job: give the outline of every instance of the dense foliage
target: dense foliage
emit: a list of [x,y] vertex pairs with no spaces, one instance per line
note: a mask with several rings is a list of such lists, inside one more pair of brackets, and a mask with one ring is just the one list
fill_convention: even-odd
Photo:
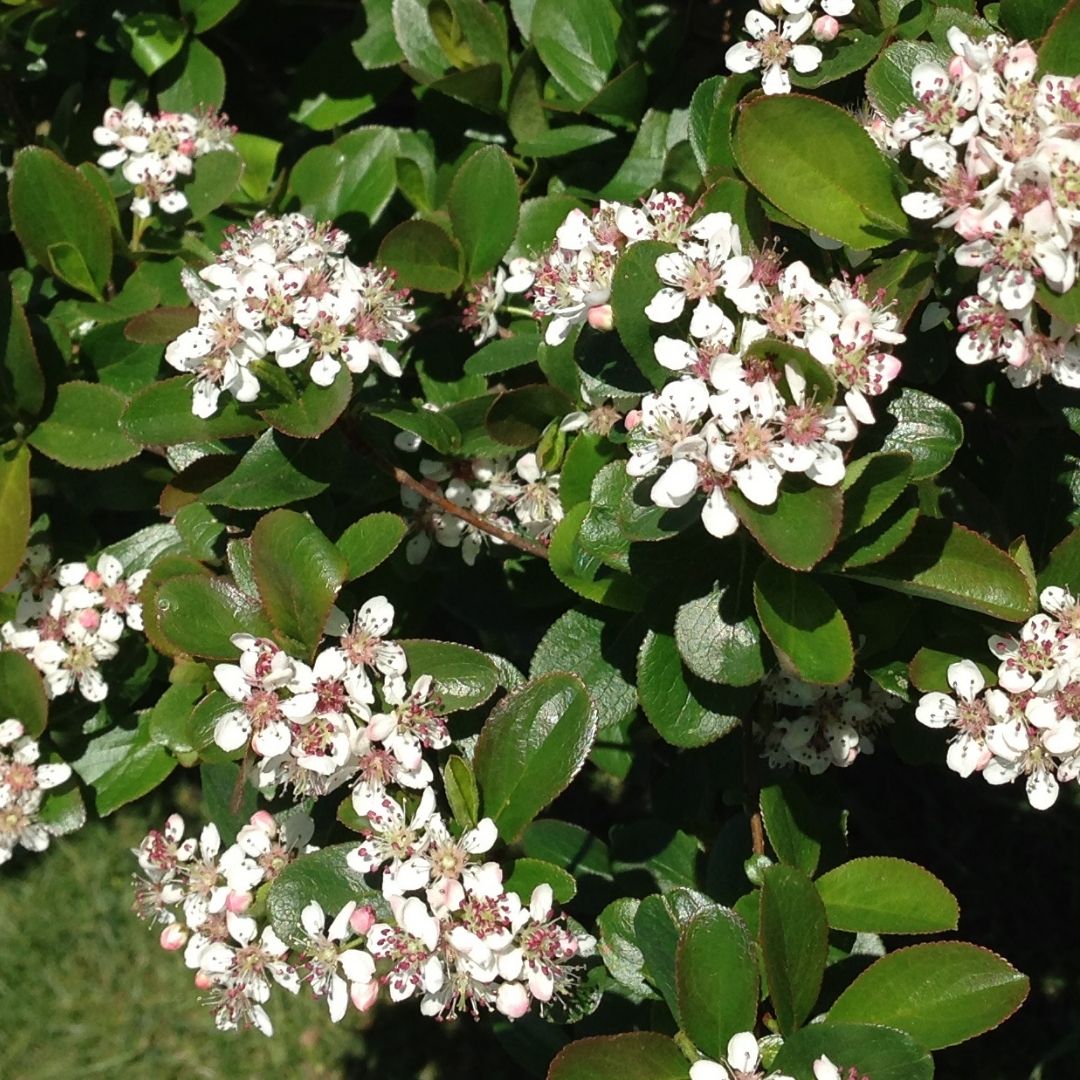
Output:
[[0,15],[0,216],[7,273],[0,287],[0,858],[5,873],[64,834],[192,773],[202,786],[201,821],[171,815],[134,850],[135,910],[189,969],[218,1029],[272,1032],[268,998],[313,993],[336,1023],[351,1009],[421,1025],[479,1017],[472,1038],[502,1043],[507,1073],[563,1080],[921,1080],[938,1074],[1014,1076],[1038,1063],[1069,1023],[1021,1013],[1013,1056],[958,1045],[999,1027],[1028,997],[1030,980],[994,949],[1039,965],[1049,991],[1072,941],[1049,917],[1072,897],[1066,845],[1080,778],[1080,415],[1080,0],[759,0],[761,9],[675,0],[366,0],[353,4],[231,0],[6,0]]

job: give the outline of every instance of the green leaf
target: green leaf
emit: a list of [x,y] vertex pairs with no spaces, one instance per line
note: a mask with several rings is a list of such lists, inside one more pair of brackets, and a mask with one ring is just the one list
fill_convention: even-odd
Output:
[[517,332],[513,336],[492,341],[485,345],[466,359],[464,366],[465,373],[482,375],[497,374],[536,362],[539,343],[538,334],[527,332]]
[[657,258],[672,251],[673,245],[655,241],[643,241],[629,247],[619,260],[612,282],[611,299],[615,327],[620,339],[641,372],[657,388],[664,386],[671,374],[656,361],[654,353],[655,342],[667,328],[648,319],[644,310],[662,285],[655,268]]
[[686,1080],[689,1065],[686,1058],[671,1038],[655,1033],[638,1031],[609,1036],[599,1036],[578,1040],[563,1048],[552,1062],[546,1080]]
[[164,748],[153,742],[150,735],[149,713],[142,713],[135,728],[115,727],[90,741],[80,759],[71,763],[73,770],[93,789],[95,812],[102,817],[154,790],[170,775],[177,763]]
[[385,72],[368,73],[359,67],[347,32],[337,32],[321,39],[300,65],[292,79],[289,89],[290,118],[316,131],[335,131],[375,108],[380,99],[395,88],[398,78],[397,73]]
[[147,76],[152,75],[180,52],[186,37],[186,28],[179,20],[163,14],[148,12],[141,12],[128,17],[121,25],[121,36],[132,59]]
[[185,186],[184,193],[188,199],[188,209],[193,220],[200,221],[227,202],[236,191],[243,173],[244,163],[240,155],[233,151],[224,149],[209,152],[198,159],[191,182]]
[[627,574],[607,571],[599,557],[583,549],[579,541],[581,527],[590,509],[589,502],[581,502],[570,509],[556,528],[549,549],[549,567],[557,579],[579,595],[599,603],[622,610],[636,610],[640,605],[643,593],[640,583]]
[[964,429],[958,416],[945,404],[922,391],[906,387],[889,404],[886,411],[896,420],[896,424],[884,439],[883,450],[909,453],[913,460],[911,479],[915,481],[935,476],[949,465],[964,440]]
[[764,562],[758,570],[754,584],[754,598],[761,625],[784,664],[806,682],[829,685],[839,684],[850,677],[855,662],[850,630],[836,602],[822,586],[806,575],[792,572],[772,562]]
[[793,85],[800,88],[817,88],[845,77],[863,68],[875,58],[886,38],[884,34],[871,34],[857,27],[845,25],[826,51],[825,59],[814,71],[804,74],[793,72],[791,78]]
[[909,483],[913,462],[910,454],[899,452],[870,454],[849,463],[842,484],[844,492],[844,517],[841,535],[847,536],[874,523],[898,499]]
[[[949,652],[925,646],[920,648],[908,665],[908,673],[911,684],[918,690],[924,693],[935,691],[950,694],[954,692],[948,681],[947,672],[950,665],[968,658],[955,652]],[[988,686],[996,685],[996,669],[981,661],[974,661],[982,672]],[[984,643],[979,641],[980,646]]]
[[728,491],[728,499],[740,520],[763,548],[777,562],[796,570],[808,570],[815,566],[833,549],[839,536],[843,513],[843,496],[840,487],[823,487],[801,477],[793,477],[785,480],[773,505],[764,507],[752,503],[734,488]]
[[689,118],[689,137],[695,158],[702,174],[707,176],[710,170],[718,167],[731,168],[735,165],[731,142],[731,134],[738,97],[747,86],[748,80],[741,76],[727,77],[718,75],[707,79],[696,88],[691,100]]
[[596,713],[583,684],[573,675],[554,672],[530,681],[497,704],[485,723],[475,750],[474,766],[483,797],[485,814],[493,818],[503,839],[512,842],[539,812],[564,790],[583,765],[596,734]]
[[24,310],[15,297],[14,290],[6,278],[0,281],[0,399],[5,407],[23,415],[36,416],[44,404],[45,380],[31,334],[31,329]]
[[[230,761],[218,763],[201,763],[199,769],[200,786],[207,816],[217,825],[223,843],[228,844],[234,842],[239,829],[245,825],[258,806],[258,792],[252,785],[247,783],[238,784],[240,773],[239,765]],[[240,803],[237,810],[233,810],[235,793],[240,790]]]
[[633,920],[634,938],[643,958],[643,972],[652,984],[659,990],[677,1022],[679,1018],[676,970],[676,956],[681,930],[699,912],[713,907],[714,903],[701,893],[685,888],[676,888],[662,895],[649,895],[641,901]]
[[33,663],[20,652],[5,649],[0,652],[0,722],[9,718],[17,719],[22,723],[27,735],[33,738],[39,737],[46,728],[48,719],[48,703],[42,677]]
[[1065,76],[1074,76],[1080,74],[1080,0],[1070,0],[1053,21],[1039,50],[1039,69],[1041,73]]
[[[218,56],[200,41],[192,38],[181,53],[161,71],[160,77],[163,87],[157,94],[158,105],[163,110],[194,113],[206,109],[219,110],[224,100],[226,81],[224,66]],[[199,158],[197,173],[204,158]]]
[[866,276],[864,287],[871,297],[880,291],[884,292],[884,299],[892,304],[891,311],[897,316],[899,329],[903,329],[914,312],[929,293],[934,277],[934,255],[929,252],[913,248],[882,262]]
[[312,900],[319,903],[329,923],[347,903],[370,904],[378,911],[385,909],[382,896],[367,885],[362,874],[349,868],[346,857],[357,845],[353,842],[332,845],[301,856],[286,866],[270,884],[266,892],[266,910],[275,933],[287,944],[299,945],[309,938],[301,923],[301,912]]
[[535,888],[543,884],[551,885],[555,901],[561,904],[567,904],[576,894],[576,883],[572,875],[552,864],[532,858],[518,858],[512,865],[508,878],[504,884],[506,891],[517,893],[526,906]]
[[312,653],[320,641],[333,603],[345,579],[347,568],[346,560],[326,536],[306,517],[294,511],[279,508],[261,518],[252,534],[252,566],[265,610],[277,632]]
[[891,554],[910,537],[919,518],[919,512],[913,495],[904,498],[885,511],[875,523],[855,534],[839,545],[834,552],[834,560],[840,562],[846,571],[879,562]]
[[401,542],[407,530],[406,523],[400,515],[387,512],[382,512],[364,516],[346,529],[338,539],[337,546],[348,562],[347,581],[354,580],[372,571],[389,557]]
[[754,1029],[757,1016],[759,979],[757,958],[754,943],[743,921],[730,909],[718,907],[704,910],[693,917],[681,934],[677,953],[676,974],[679,1014],[684,1031],[706,1056],[716,1061],[724,1059],[728,1042],[735,1033]]
[[396,65],[404,59],[404,54],[398,45],[395,37],[391,4],[384,0],[362,0],[365,16],[366,29],[362,37],[352,43],[353,52],[367,70]]
[[752,691],[717,686],[689,673],[684,667],[674,636],[650,630],[641,647],[638,659],[638,691],[645,716],[666,742],[681,747],[704,746],[726,735],[736,727],[752,700]]
[[610,856],[607,846],[599,839],[579,826],[552,819],[543,819],[531,823],[524,832],[522,843],[525,853],[531,857],[540,859],[558,866],[579,878],[583,875],[597,876],[605,880],[612,880]]
[[180,552],[183,546],[179,533],[172,524],[158,524],[148,526],[125,538],[102,549],[101,554],[110,554],[120,561],[127,577],[140,570],[149,569],[159,558]]
[[431,675],[435,682],[435,690],[441,699],[441,709],[445,714],[476,707],[490,698],[499,685],[499,672],[493,661],[484,652],[458,643],[412,639],[402,639],[397,642],[404,649],[412,679],[424,674]]
[[184,13],[193,17],[192,27],[195,33],[202,33],[221,22],[230,12],[238,6],[241,0],[180,0],[180,10]]
[[1028,40],[1041,37],[1048,29],[1058,13],[1063,7],[1063,0],[1001,0],[999,11],[1000,26],[1012,37],[1017,40]]
[[458,755],[450,755],[443,770],[443,782],[445,793],[456,823],[463,831],[475,827],[479,820],[480,799],[477,784],[472,768],[464,758]]
[[818,803],[809,797],[798,778],[792,777],[763,788],[760,793],[760,807],[765,830],[770,844],[782,863],[799,869],[812,876],[816,871],[821,852],[821,833],[820,809]]
[[[150,738],[156,744],[164,747],[175,754],[193,753],[203,748],[197,727],[193,722],[193,710],[204,694],[203,684],[177,684],[168,687],[150,712],[149,723]],[[226,698],[231,707],[236,704]]]
[[29,535],[31,503],[30,494],[30,452],[24,445],[16,448],[7,447],[0,449],[0,589],[12,580],[22,563]]
[[855,1075],[872,1077],[876,1080],[933,1080],[934,1065],[930,1054],[907,1033],[893,1028],[873,1025],[837,1023],[825,1024],[812,1024],[794,1033],[786,1039],[773,1063],[773,1068],[802,1080],[813,1080],[813,1063],[824,1055],[839,1068],[841,1076]]
[[494,399],[487,413],[485,426],[489,435],[503,445],[520,449],[535,445],[551,420],[563,417],[574,410],[575,403],[558,389],[547,384],[537,384],[517,388],[503,393]]
[[121,394],[103,385],[84,382],[68,382],[59,387],[52,412],[30,434],[28,441],[34,448],[70,468],[98,470],[116,466],[139,455],[140,447],[123,433],[119,421],[127,403]]
[[551,244],[556,230],[572,209],[580,208],[585,204],[570,195],[552,195],[523,200],[520,208],[518,230],[513,244],[507,255],[507,259],[525,255],[533,258]]
[[891,122],[895,120],[906,108],[916,105],[916,98],[911,81],[911,74],[915,67],[922,63],[934,63],[946,67],[952,54],[948,48],[924,41],[901,41],[890,44],[868,70],[866,78],[866,92],[871,104]]
[[794,866],[777,865],[765,870],[760,896],[760,939],[770,998],[782,1033],[787,1036],[799,1028],[812,1012],[820,992],[828,950],[828,930],[824,905],[808,875]]
[[599,933],[598,952],[607,970],[619,986],[620,993],[631,1001],[638,1002],[654,996],[643,974],[643,955],[636,941],[634,922],[640,901],[636,899],[620,898],[609,904],[596,919]]
[[1074,325],[1080,325],[1080,291],[1072,287],[1064,293],[1059,293],[1047,287],[1045,282],[1038,282],[1036,290],[1036,301],[1041,308],[1064,323]]
[[305,153],[292,169],[289,187],[299,200],[301,211],[317,219],[334,220],[358,216],[365,227],[376,221],[390,200],[396,188],[396,170],[397,138],[393,128],[367,127],[351,131],[328,146],[317,146]]
[[409,65],[427,77],[435,77],[442,74],[448,66],[447,60],[440,47],[429,22],[425,0],[393,0],[392,16],[396,39]]
[[[47,270],[51,269],[68,284],[101,300],[103,288],[110,275],[112,260],[112,239],[108,213],[104,203],[92,184],[79,172],[48,150],[32,147],[19,151],[16,157],[9,190],[11,218],[16,235],[27,252]],[[78,254],[80,267],[85,268],[85,279],[79,270],[73,279],[60,271],[72,265],[65,261],[63,267],[55,266],[50,254],[59,244]]]
[[124,335],[128,341],[139,344],[156,345],[169,344],[187,330],[198,324],[198,309],[192,306],[181,307],[161,306],[140,313],[127,322],[124,328]]
[[301,439],[314,439],[326,432],[337,420],[345,410],[352,395],[353,381],[350,373],[344,368],[339,368],[333,382],[325,387],[312,382],[307,383],[296,399],[272,406],[259,409],[259,415],[276,429],[288,435]]
[[386,234],[379,247],[378,261],[396,272],[399,286],[431,292],[449,293],[460,286],[463,280],[461,251],[457,243],[440,227],[428,221],[412,220],[401,223]]
[[1040,591],[1050,585],[1063,586],[1075,595],[1080,594],[1080,529],[1075,529],[1051,550],[1047,564],[1038,576],[1038,586]]
[[885,559],[844,575],[903,593],[943,602],[953,606],[1016,622],[1025,620],[1034,609],[1035,599],[1031,583],[1013,558],[980,535],[963,527],[941,520],[922,518],[918,522],[910,538]]
[[616,59],[616,40],[621,20],[610,0],[537,0],[533,10],[531,26],[531,41],[549,71],[572,99],[579,102],[586,102],[605,86]]
[[168,579],[154,593],[154,610],[159,630],[173,647],[190,655],[225,660],[234,659],[240,652],[230,639],[233,634],[248,633],[258,636],[269,636],[271,628],[255,601],[223,579],[213,579],[194,573]]
[[221,438],[231,438],[259,433],[267,426],[260,418],[242,410],[233,397],[223,396],[216,414],[208,419],[200,419],[191,413],[191,380],[184,375],[154,383],[133,397],[120,419],[120,428],[136,442],[145,446],[163,446]]
[[829,926],[838,930],[884,934],[922,934],[955,930],[958,924],[959,908],[956,899],[940,880],[920,866],[901,859],[881,857],[870,857],[851,860],[827,872],[815,882],[827,912]]
[[538,646],[532,660],[530,675],[534,677],[557,671],[572,671],[583,681],[598,709],[598,726],[600,730],[619,723],[637,710],[637,694],[634,687],[623,674],[632,669],[640,631],[612,619],[571,609],[553,623]]
[[327,489],[329,483],[305,472],[304,468],[317,473],[308,463],[313,455],[305,452],[312,445],[306,442],[296,443],[269,429],[260,436],[229,475],[204,490],[199,499],[208,505],[220,505],[235,509],[266,509],[311,498]]
[[518,185],[513,166],[503,150],[495,146],[488,146],[471,155],[457,172],[448,195],[448,208],[453,231],[464,255],[467,280],[473,281],[496,266],[512,242],[518,225]]
[[770,201],[791,217],[823,234],[857,249],[880,247],[908,233],[908,219],[899,202],[899,179],[858,122],[848,113],[831,103],[797,94],[757,97],[742,107],[735,135],[735,154],[742,173]]
[[275,176],[279,156],[283,146],[277,140],[258,135],[238,133],[233,136],[234,147],[243,160],[244,168],[240,183],[240,191],[248,198],[254,201],[261,202],[267,198]]
[[899,1028],[932,1050],[961,1043],[995,1027],[1012,1015],[1027,997],[1030,981],[1003,959],[990,951],[967,943],[950,941],[920,944],[895,951],[877,960],[842,992],[828,1013],[828,1023],[843,1022],[882,1024]]
[[715,589],[706,595],[683,604],[678,610],[675,621],[675,637],[681,657],[691,672],[707,681],[739,687],[754,685],[763,678],[765,670],[760,627],[752,614],[741,610],[734,587]]

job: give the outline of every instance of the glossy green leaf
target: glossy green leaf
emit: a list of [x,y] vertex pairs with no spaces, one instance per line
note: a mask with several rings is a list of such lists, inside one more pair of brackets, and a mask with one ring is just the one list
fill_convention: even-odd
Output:
[[606,844],[580,826],[552,819],[543,819],[532,822],[526,829],[522,838],[522,846],[528,856],[549,862],[566,870],[578,878],[584,875],[594,875],[606,880],[612,879],[610,855]]
[[648,980],[660,991],[677,1022],[679,1015],[676,961],[679,939],[683,928],[700,912],[715,906],[704,894],[685,888],[676,888],[662,895],[654,894],[643,898],[633,919],[634,938],[642,956],[643,972]]
[[450,755],[442,773],[444,790],[455,821],[463,831],[475,827],[479,820],[480,796],[474,773],[469,763],[460,755]]
[[619,260],[612,282],[611,299],[615,327],[620,339],[641,372],[656,387],[662,387],[668,380],[671,374],[656,361],[654,351],[655,342],[668,328],[650,321],[645,314],[645,309],[662,284],[655,268],[657,258],[672,251],[672,245],[655,241],[642,241],[630,247]]
[[782,863],[799,869],[812,876],[816,871],[821,852],[821,843],[818,805],[805,791],[797,776],[761,788],[760,809],[769,844]]
[[0,281],[0,404],[0,408],[11,409],[20,414],[36,416],[44,403],[45,381],[25,311],[15,298],[14,290],[7,280]]
[[758,963],[754,943],[743,921],[730,909],[719,907],[704,910],[693,917],[683,930],[677,950],[676,977],[679,1012],[683,1029],[701,1052],[716,1062],[724,1058],[728,1041],[735,1033],[754,1029],[757,1015],[759,982]]
[[[201,749],[202,740],[193,721],[194,708],[204,695],[202,684],[180,684],[168,687],[151,710],[149,718],[149,731],[152,742],[165,748],[175,754],[193,753]],[[234,705],[230,698],[229,705]]]
[[934,519],[923,518],[918,521],[909,539],[885,559],[845,575],[910,595],[931,599],[998,618],[1021,622],[1034,611],[1035,597],[1031,583],[1013,558],[980,535],[961,526]]
[[398,642],[404,650],[413,679],[424,673],[434,678],[434,692],[441,698],[441,712],[450,713],[476,707],[490,698],[499,684],[498,668],[486,653],[458,643],[412,639],[402,639]]
[[552,1062],[546,1080],[687,1080],[689,1063],[674,1041],[665,1035],[638,1031],[609,1036],[597,1036],[578,1040],[563,1048]]
[[913,461],[909,454],[901,452],[869,454],[848,464],[842,486],[844,493],[844,514],[842,535],[846,536],[872,525],[899,497],[909,483]]
[[101,300],[104,286],[109,277],[112,261],[112,240],[108,213],[100,195],[85,177],[49,150],[32,147],[20,151],[16,158],[10,184],[9,199],[13,227],[21,244],[34,259],[69,285]]
[[751,612],[739,610],[734,588],[717,589],[682,605],[677,612],[675,622],[675,637],[681,657],[692,673],[711,682],[734,686],[749,686],[761,681],[765,670],[760,627]]
[[643,955],[637,943],[634,922],[641,901],[630,898],[620,898],[607,905],[597,918],[598,944],[597,950],[607,970],[618,985],[620,994],[635,1002],[640,1002],[654,996],[652,991],[643,974]]
[[331,220],[356,216],[366,227],[378,219],[396,189],[396,165],[397,137],[391,128],[369,127],[350,131],[328,146],[317,146],[307,152],[295,165],[290,176],[290,187],[300,201],[302,211],[318,219]]
[[30,452],[24,445],[16,448],[7,447],[0,449],[0,588],[6,586],[15,575],[22,563],[29,535],[31,503],[30,492]]
[[1080,74],[1080,0],[1070,0],[1054,19],[1039,50],[1039,69],[1041,73],[1065,76],[1074,76]]
[[794,570],[809,570],[831,552],[839,536],[843,513],[843,494],[839,487],[824,487],[799,477],[786,479],[780,489],[775,503],[765,508],[752,503],[734,488],[727,492],[728,499],[740,520],[757,541],[774,560]]
[[363,517],[346,529],[338,539],[337,546],[348,562],[348,573],[346,579],[350,581],[369,573],[387,559],[399,545],[407,530],[406,523],[400,515],[387,512],[381,512]]
[[248,633],[258,636],[269,636],[271,627],[255,601],[223,579],[212,579],[195,573],[171,578],[163,583],[154,594],[153,604],[158,627],[161,633],[174,648],[190,655],[225,660],[236,658],[240,650],[229,640],[233,634]]
[[423,0],[392,0],[392,18],[396,39],[409,65],[429,77],[439,76],[447,68],[448,62],[438,43],[427,16],[427,3]]
[[244,166],[241,156],[231,150],[216,150],[202,155],[198,160],[193,177],[183,190],[188,202],[188,210],[193,220],[200,221],[227,202],[236,191],[240,181]]
[[864,1024],[830,1023],[824,1024],[810,1024],[786,1038],[773,1064],[774,1068],[799,1080],[814,1080],[813,1063],[824,1056],[841,1070],[840,1076],[856,1075],[872,1077],[876,1080],[933,1080],[935,1064],[927,1050],[908,1034],[895,1028]]
[[518,185],[513,166],[503,149],[489,145],[469,157],[456,175],[448,196],[448,207],[454,234],[464,255],[467,280],[474,280],[497,265],[513,240],[518,224]]
[[450,293],[462,283],[462,253],[456,242],[440,227],[430,222],[418,220],[411,220],[402,223],[386,234],[379,247],[378,258],[380,262],[396,272],[400,286],[431,292]]
[[347,567],[345,558],[324,534],[306,517],[294,511],[278,509],[262,517],[252,533],[252,564],[263,605],[275,629],[291,642],[297,642],[309,652],[313,652],[321,637],[332,605],[345,578]]
[[507,892],[517,893],[526,905],[536,887],[546,884],[551,887],[555,901],[560,904],[567,904],[576,894],[576,884],[573,876],[555,865],[537,859],[527,858],[519,858],[513,862],[504,885]]
[[223,396],[215,415],[205,420],[195,416],[191,412],[192,383],[189,377],[178,376],[151,385],[131,399],[120,420],[120,426],[131,439],[144,446],[164,446],[217,438],[228,438],[256,434],[267,426],[260,418],[246,411],[230,396]]
[[846,621],[835,601],[817,581],[805,575],[792,572],[772,562],[763,562],[754,581],[754,601],[762,627],[785,665],[806,682],[829,685],[839,684],[849,678],[853,670],[854,656],[851,634]]
[[897,421],[884,440],[883,450],[909,453],[913,460],[911,480],[920,480],[936,475],[949,465],[964,440],[964,429],[958,416],[944,403],[920,390],[906,387],[888,404],[886,412]]
[[121,26],[121,36],[132,59],[146,75],[152,75],[170,61],[182,49],[186,36],[186,29],[180,21],[170,16],[154,12],[140,12],[125,19]]
[[329,483],[310,474],[319,472],[312,465],[313,455],[306,452],[308,443],[296,443],[270,430],[263,433],[246,453],[237,466],[227,477],[203,491],[200,498],[207,505],[220,505],[236,509],[266,509],[311,498],[327,489]]
[[809,876],[795,867],[780,865],[766,869],[760,894],[760,941],[770,997],[781,1032],[787,1036],[800,1027],[811,1013],[820,993],[828,949],[828,931],[825,908]]
[[30,434],[28,441],[34,448],[70,468],[97,470],[113,467],[137,456],[141,448],[121,430],[120,419],[126,405],[124,397],[118,392],[100,384],[70,381],[59,386],[53,410]]
[[571,508],[556,528],[549,549],[549,567],[556,578],[570,589],[589,600],[622,610],[636,610],[642,602],[642,591],[639,585],[630,575],[606,569],[600,558],[584,549],[578,541],[583,522],[589,511],[589,503],[583,502]]
[[971,944],[951,941],[920,944],[895,951],[877,960],[845,989],[829,1011],[828,1022],[885,1024],[903,1030],[931,1050],[957,1044],[994,1028],[1014,1013],[1028,996],[1029,980],[994,952]]
[[135,728],[115,727],[91,739],[82,756],[71,763],[73,769],[93,791],[95,812],[102,817],[154,790],[171,774],[178,762],[163,747],[153,742],[150,734],[149,713],[142,713]]
[[160,306],[140,313],[128,321],[124,328],[124,336],[133,343],[152,345],[169,344],[183,332],[195,326],[198,321],[198,310],[193,306],[178,307],[168,306]]
[[192,27],[195,33],[201,33],[215,26],[225,18],[230,12],[238,6],[241,0],[180,0],[180,10],[192,18]]
[[920,63],[933,63],[947,67],[951,54],[948,48],[924,41],[900,41],[889,45],[869,69],[866,78],[866,92],[871,104],[890,121],[894,120],[907,108],[915,104],[916,100],[911,81],[911,72]]
[[269,407],[260,408],[259,415],[279,431],[299,439],[315,439],[329,429],[343,413],[352,395],[353,381],[350,373],[341,367],[332,383],[325,387],[312,382],[307,383],[296,399]]
[[487,414],[485,424],[488,434],[500,444],[520,449],[535,445],[551,420],[563,417],[574,409],[574,402],[559,390],[547,384],[537,384],[517,388],[501,394],[494,399]]
[[349,868],[345,857],[357,847],[355,842],[332,845],[302,856],[287,865],[270,884],[266,894],[266,907],[271,926],[283,942],[299,945],[309,938],[301,922],[301,912],[313,900],[320,905],[328,924],[347,903],[370,904],[378,911],[385,910],[382,896],[367,885],[362,874]]
[[537,0],[532,13],[531,41],[547,68],[571,98],[582,103],[603,89],[616,60],[616,39],[619,28],[619,16],[610,0]]
[[19,652],[6,649],[0,652],[0,722],[13,717],[21,722],[28,736],[38,738],[46,728],[48,719],[48,702],[41,675],[29,658]]
[[912,248],[884,261],[866,275],[865,286],[868,295],[872,296],[883,290],[885,300],[892,303],[891,311],[897,316],[899,329],[903,329],[915,311],[929,293],[934,278],[934,257],[931,252]]
[[758,97],[742,107],[733,145],[742,174],[770,201],[799,222],[852,247],[863,249],[883,246],[908,232],[908,219],[899,202],[902,191],[895,174],[856,119],[833,104],[799,94]]
[[1056,585],[1066,588],[1075,595],[1080,594],[1080,529],[1075,529],[1054,547],[1050,553],[1047,564],[1038,575],[1038,585],[1040,590],[1050,585]]
[[474,766],[483,797],[484,813],[495,820],[501,836],[508,841],[515,839],[526,825],[568,785],[582,766],[597,732],[595,710],[584,686],[577,677],[564,673],[552,673],[530,681],[500,702],[486,720],[476,747]]
[[208,109],[213,110],[220,109],[225,96],[226,77],[224,67],[219,57],[199,40],[191,39],[181,53],[162,69],[159,77],[163,88],[158,93],[157,98],[160,109],[176,112],[196,112]]
[[959,908],[956,899],[940,880],[920,866],[900,859],[881,857],[869,857],[851,860],[829,871],[817,880],[816,885],[825,906],[830,927],[840,930],[885,934],[921,934],[955,930],[958,924]]

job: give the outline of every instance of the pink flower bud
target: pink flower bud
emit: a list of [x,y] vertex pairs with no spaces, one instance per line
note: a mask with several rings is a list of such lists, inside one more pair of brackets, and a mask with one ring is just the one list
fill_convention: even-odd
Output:
[[601,304],[590,308],[588,312],[587,319],[589,325],[598,330],[605,331],[610,331],[613,327],[613,314],[611,304]]
[[948,66],[948,73],[951,79],[958,82],[970,69],[964,57],[959,55],[952,58]]
[[96,590],[101,587],[103,580],[100,574],[97,571],[91,570],[86,573],[82,583],[92,590]]
[[213,980],[209,973],[200,970],[196,972],[194,979],[194,983],[197,989],[204,991],[211,989],[213,986]]
[[188,938],[188,929],[181,923],[172,923],[164,928],[161,932],[159,939],[161,947],[168,951],[176,951],[184,947]]
[[379,985],[377,981],[366,983],[352,983],[350,990],[350,997],[355,1008],[364,1013],[374,1005],[378,997]]
[[822,15],[813,23],[812,32],[814,38],[819,41],[824,42],[830,42],[835,39],[839,31],[839,23],[837,19],[828,15]]
[[511,1019],[517,1019],[529,1012],[530,1000],[526,989],[521,983],[504,983],[498,990],[496,1001],[496,1007],[499,1012]]
[[630,431],[640,424],[642,417],[641,410],[630,410],[624,418],[624,425],[627,431]]
[[350,917],[349,922],[351,928],[354,933],[358,935],[366,935],[376,921],[376,914],[373,908],[369,904],[356,908]]
[[253,900],[252,894],[246,892],[230,891],[226,900],[226,909],[235,914],[241,914],[249,908]]
[[250,825],[270,835],[276,833],[277,826],[272,814],[265,810],[259,810],[252,814],[249,820]]
[[100,624],[100,615],[98,611],[89,607],[79,612],[77,618],[79,625],[88,630],[96,630]]

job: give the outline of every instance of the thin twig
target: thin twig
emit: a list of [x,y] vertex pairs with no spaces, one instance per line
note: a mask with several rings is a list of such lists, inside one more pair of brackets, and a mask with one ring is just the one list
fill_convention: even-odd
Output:
[[443,511],[465,522],[471,526],[518,549],[545,560],[549,558],[548,549],[543,545],[499,526],[471,510],[461,506],[446,498],[433,482],[421,481],[390,461],[360,435],[347,420],[342,426],[347,439],[355,447],[369,456],[398,483],[414,492]]
[[752,719],[747,715],[742,722],[742,738],[744,785],[744,799],[745,811],[749,817],[752,851],[755,856],[765,855],[765,841],[762,817],[760,809],[760,786],[758,778],[758,764],[757,749],[755,745]]

